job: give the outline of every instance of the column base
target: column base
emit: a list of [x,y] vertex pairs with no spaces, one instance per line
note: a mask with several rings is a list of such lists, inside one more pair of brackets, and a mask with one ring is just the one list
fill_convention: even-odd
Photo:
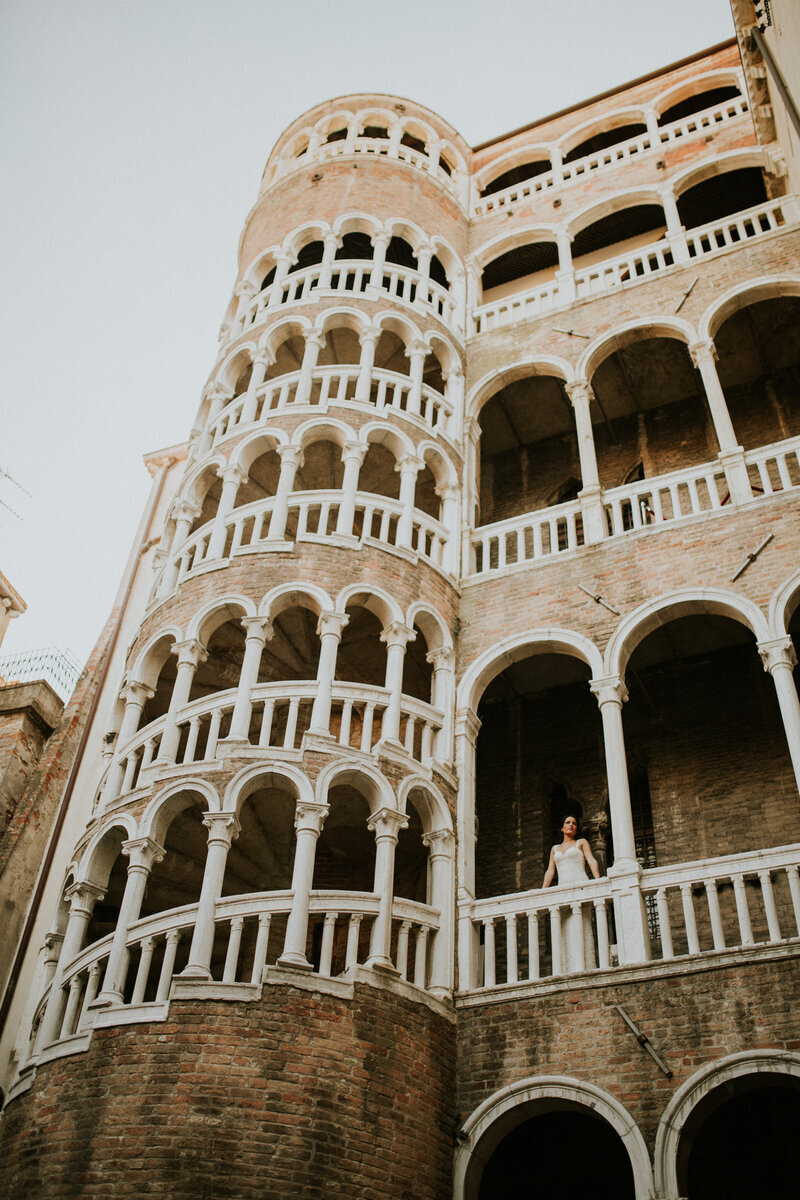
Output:
[[619,961],[620,966],[633,965],[650,961],[652,954],[643,895],[640,888],[641,868],[636,860],[622,860],[615,863],[608,869],[607,876],[610,880],[617,932]]
[[283,967],[298,971],[302,971],[310,974],[314,971],[312,964],[308,962],[304,955],[297,954],[291,953],[281,955],[275,964],[276,967]]
[[737,505],[746,503],[753,499],[753,494],[744,458],[744,449],[740,446],[728,451],[721,451],[718,457],[724,471],[730,494],[731,501]]
[[584,540],[586,544],[595,544],[601,541],[607,536],[608,532],[602,501],[602,492],[599,485],[582,488],[577,495],[581,502],[581,513],[583,524]]
[[87,1007],[87,1011],[102,1010],[110,1007],[122,1005],[124,1002],[123,992],[109,991],[100,992],[95,998]]
[[200,964],[195,964],[189,963],[180,974],[174,977],[178,979],[193,979],[205,981],[212,981],[212,975],[210,969]]
[[385,956],[376,956],[368,958],[364,966],[369,969],[376,970],[382,973],[399,977],[399,972],[391,960],[391,959]]

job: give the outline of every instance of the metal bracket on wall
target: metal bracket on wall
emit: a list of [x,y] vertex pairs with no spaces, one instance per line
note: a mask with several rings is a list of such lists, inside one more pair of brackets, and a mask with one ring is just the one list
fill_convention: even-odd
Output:
[[638,1027],[629,1016],[622,1006],[616,1005],[616,1009],[630,1029],[643,1049],[647,1052],[667,1078],[673,1078],[673,1073],[652,1045],[649,1039]]
[[599,593],[595,593],[580,584],[578,584],[579,589],[596,602],[601,605],[613,614],[618,616],[620,615],[620,611],[611,606]]
[[731,582],[736,581],[774,538],[774,534],[769,534],[759,545],[754,551],[748,554],[743,564],[731,578]]

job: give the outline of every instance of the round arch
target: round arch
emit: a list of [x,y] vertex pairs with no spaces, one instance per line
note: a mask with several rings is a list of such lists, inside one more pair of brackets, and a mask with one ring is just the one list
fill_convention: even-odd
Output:
[[[410,775],[403,779],[397,792],[397,807],[402,812],[407,813],[408,809],[409,796],[412,791],[420,791],[425,793],[427,803],[422,806],[416,806],[425,834],[442,831],[452,833],[453,829],[452,816],[442,794],[429,778],[421,775]],[[451,858],[455,858],[454,845],[451,849]]]
[[[264,595],[258,606],[259,615],[269,617],[271,621],[288,609],[297,605],[308,607],[318,615],[322,612],[332,610],[333,604],[328,593],[316,585],[304,582],[295,582],[276,586]],[[303,600],[312,602],[303,605]]]
[[562,225],[532,224],[507,233],[498,234],[488,242],[481,246],[473,253],[472,260],[481,271],[494,259],[518,247],[538,242],[555,242]]
[[163,846],[163,840],[173,819],[199,799],[206,801],[208,812],[221,812],[220,796],[213,785],[202,779],[189,776],[167,786],[151,800],[141,818],[141,836],[151,838]]
[[468,395],[465,407],[465,419],[477,420],[483,406],[498,392],[510,384],[525,378],[540,376],[553,376],[567,383],[573,382],[578,377],[573,366],[563,359],[547,355],[539,355],[535,360],[519,360],[503,368],[497,368],[485,374],[473,387]]
[[311,220],[292,231],[283,241],[282,252],[296,260],[300,250],[306,245],[314,241],[322,241],[327,233],[331,232],[331,227],[326,221],[316,220]]
[[258,351],[256,342],[249,340],[245,342],[237,343],[226,355],[216,370],[213,382],[230,391],[232,397],[234,393],[236,383],[240,375],[247,365],[251,364]]
[[298,768],[290,764],[278,764],[272,763],[268,766],[263,764],[249,766],[239,771],[228,784],[225,791],[222,811],[239,813],[242,806],[252,791],[252,785],[257,783],[272,786],[288,785],[299,803],[314,803],[314,792],[313,787],[307,776]]
[[743,83],[741,72],[733,68],[722,68],[692,76],[674,85],[658,95],[653,102],[654,111],[659,115],[681,101],[695,95],[718,88],[728,86],[736,86],[743,94]]
[[379,771],[367,764],[361,764],[355,767],[346,763],[330,763],[318,776],[315,789],[316,802],[327,805],[330,788],[339,785],[350,785],[362,794],[369,806],[371,815],[383,808],[398,810],[398,802],[390,783]]
[[800,601],[800,568],[779,588],[770,601],[768,620],[770,636],[776,638],[786,636],[790,619]]
[[[454,1167],[454,1200],[477,1200],[478,1192],[475,1166],[483,1164],[506,1134],[523,1120],[539,1111],[546,1111],[549,1102],[556,1101],[566,1102],[590,1110],[607,1122],[620,1138],[629,1156],[633,1173],[636,1200],[651,1200],[653,1193],[653,1179],[649,1156],[643,1136],[625,1108],[615,1098],[594,1085],[566,1076],[542,1076],[526,1078],[499,1090],[481,1104],[464,1122],[462,1131],[465,1138],[456,1151]],[[481,1158],[475,1155],[481,1142]]]
[[347,328],[354,332],[357,336],[361,336],[370,326],[370,319],[364,312],[343,305],[327,309],[317,317],[313,332],[324,336],[333,328]]
[[277,259],[283,250],[279,244],[274,244],[259,252],[257,256],[250,262],[242,274],[241,281],[258,289],[264,277],[276,264]]
[[641,106],[631,106],[595,116],[572,128],[554,144],[561,150],[563,156],[567,155],[573,147],[577,146],[591,137],[623,126],[635,123],[646,124],[646,109]]
[[492,679],[507,667],[531,655],[552,654],[565,654],[586,662],[594,678],[602,675],[602,657],[598,648],[588,639],[581,634],[558,628],[544,628],[510,636],[489,648],[472,663],[464,674],[459,685],[457,707],[475,711],[481,695]]
[[346,443],[358,440],[356,432],[351,426],[337,419],[326,417],[326,419],[312,418],[296,428],[294,432],[294,441],[304,449],[314,442],[328,440],[343,448]]
[[628,660],[639,643],[652,631],[662,625],[684,616],[710,614],[728,617],[749,628],[759,642],[769,637],[769,627],[762,611],[754,602],[733,592],[715,588],[695,589],[687,588],[659,597],[640,606],[625,618],[612,635],[604,655],[603,674],[607,676],[624,675]]
[[417,453],[411,439],[401,430],[384,421],[373,421],[362,427],[359,432],[359,442],[366,447],[374,443],[386,446],[398,461],[405,456]]
[[613,193],[600,201],[592,201],[576,212],[563,227],[572,239],[585,228],[604,217],[623,210],[641,205],[655,205],[663,208],[663,200],[658,187],[642,187],[626,189]]
[[184,640],[184,634],[180,627],[174,625],[165,627],[150,636],[144,646],[140,651],[128,676],[129,682],[142,683],[146,686],[154,686],[161,668],[166,660],[169,650],[165,655],[154,656],[153,652],[158,643],[170,637],[174,643]]
[[713,339],[726,320],[740,309],[764,300],[800,296],[800,276],[777,276],[760,278],[740,284],[728,290],[708,308],[701,319],[698,332],[701,339]]
[[344,613],[348,605],[361,605],[373,613],[385,626],[395,621],[403,621],[403,612],[398,602],[383,589],[361,583],[354,583],[344,588],[336,597],[335,612]]
[[760,1073],[790,1075],[800,1079],[800,1054],[778,1050],[754,1050],[731,1055],[703,1067],[694,1074],[674,1093],[661,1118],[656,1136],[654,1159],[654,1176],[658,1195],[678,1196],[677,1156],[680,1139],[686,1122],[695,1106],[714,1088],[741,1077]]
[[334,221],[332,231],[340,238],[348,233],[355,232],[364,233],[372,239],[375,235],[383,230],[384,226],[375,216],[359,211],[355,211],[338,216]]
[[288,435],[284,430],[271,427],[267,427],[250,434],[237,445],[230,461],[231,466],[240,466],[246,473],[257,458],[262,454],[277,447],[288,443]]
[[262,349],[272,356],[273,362],[281,345],[293,337],[298,336],[305,339],[312,330],[312,324],[308,317],[302,316],[288,316],[274,323],[262,339]]
[[666,316],[659,318],[642,318],[630,321],[610,332],[606,332],[598,336],[584,351],[577,365],[577,377],[589,380],[603,361],[613,353],[635,342],[655,338],[669,338],[680,341],[688,346],[698,339],[694,326],[688,321],[674,317]]
[[423,335],[416,323],[404,315],[397,312],[383,310],[374,317],[373,325],[377,330],[395,333],[407,349],[416,341],[424,341]]
[[540,161],[545,159],[551,162],[551,147],[549,143],[534,143],[525,145],[510,151],[498,158],[494,159],[483,167],[475,174],[474,179],[479,192],[486,188],[494,179],[508,171],[527,162]]
[[692,165],[675,174],[670,181],[671,190],[676,199],[694,185],[714,176],[724,174],[730,171],[748,167],[766,168],[768,164],[764,151],[760,148],[754,147],[730,150],[708,159],[701,163]]
[[122,834],[121,842],[132,839],[138,835],[135,817],[130,813],[119,812],[113,815],[95,832],[85,847],[75,873],[76,883],[87,883],[102,888],[106,887],[111,870],[119,852],[119,848],[108,843],[110,834],[116,831]]
[[[197,639],[205,645],[204,639],[208,636],[221,624],[231,618],[256,615],[256,606],[250,598],[240,594],[230,593],[209,601],[201,608],[191,620],[186,638]],[[219,621],[212,620],[219,613]]]
[[424,634],[430,650],[443,648],[453,650],[452,635],[444,620],[431,606],[422,601],[416,601],[408,610],[405,620],[408,627],[412,628],[416,623]]

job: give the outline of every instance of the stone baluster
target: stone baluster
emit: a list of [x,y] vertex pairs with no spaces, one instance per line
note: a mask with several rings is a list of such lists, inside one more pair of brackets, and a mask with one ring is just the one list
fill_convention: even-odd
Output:
[[394,967],[390,955],[394,881],[395,851],[400,830],[408,827],[408,819],[405,814],[389,808],[382,808],[370,817],[367,828],[374,833],[376,841],[376,856],[373,891],[379,896],[378,912],[372,927],[367,966],[393,971]]
[[312,970],[306,956],[310,895],[313,879],[316,846],[328,811],[328,805],[298,801],[295,816],[296,844],[291,888],[292,892],[292,904],[287,923],[283,952],[279,960],[279,964],[303,970]]
[[221,895],[227,858],[232,842],[240,833],[240,825],[234,813],[230,812],[207,813],[202,821],[209,830],[206,861],[202,886],[187,964],[181,975],[190,978],[211,979],[210,966],[214,940],[216,905]]
[[144,705],[154,694],[154,690],[137,681],[131,681],[122,690],[120,694],[125,706],[117,739],[115,754],[107,776],[104,792],[106,800],[114,800],[119,794],[124,771],[121,755],[127,744],[138,730]]
[[76,883],[66,891],[70,906],[70,911],[59,958],[51,982],[50,994],[36,1043],[43,1048],[56,1040],[60,1032],[66,999],[63,988],[63,980],[66,969],[83,947],[89,922],[95,905],[105,895],[105,890],[88,882]]

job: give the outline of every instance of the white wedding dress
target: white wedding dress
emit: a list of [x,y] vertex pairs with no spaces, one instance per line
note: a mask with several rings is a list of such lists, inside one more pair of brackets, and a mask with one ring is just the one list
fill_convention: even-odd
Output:
[[[561,955],[562,971],[568,974],[584,969],[593,969],[596,965],[592,913],[592,904],[584,903],[580,913],[574,913],[566,907],[561,914]],[[572,887],[589,881],[583,852],[577,844],[564,849],[560,846],[554,846],[554,856],[557,873],[557,885],[563,887]]]

